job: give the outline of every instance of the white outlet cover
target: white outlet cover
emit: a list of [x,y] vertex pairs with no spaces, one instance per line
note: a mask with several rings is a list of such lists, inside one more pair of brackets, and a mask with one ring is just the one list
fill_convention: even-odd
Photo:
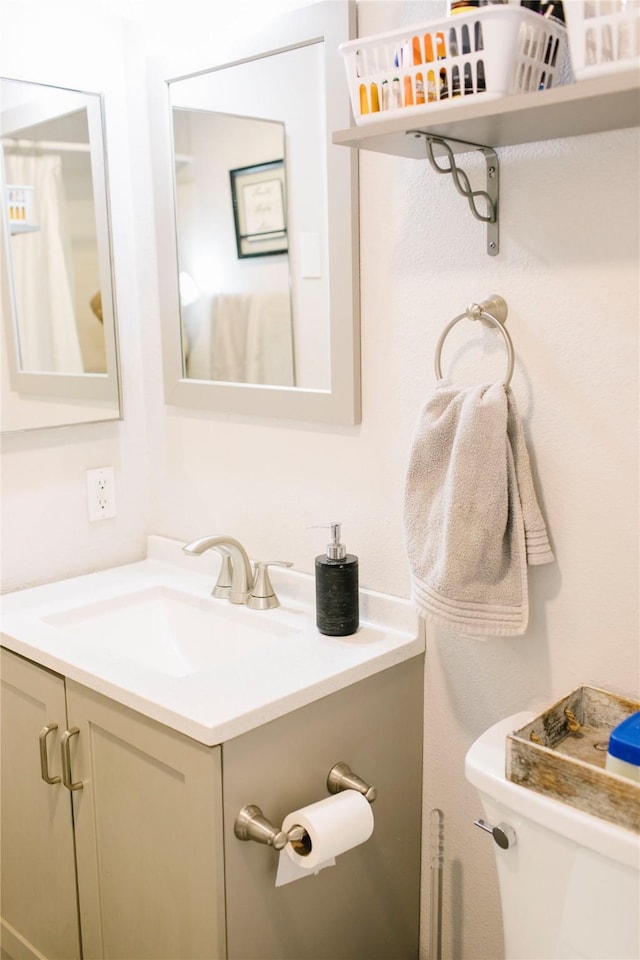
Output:
[[112,467],[104,467],[86,471],[86,478],[88,513],[90,522],[108,519],[116,517],[115,488],[114,471]]

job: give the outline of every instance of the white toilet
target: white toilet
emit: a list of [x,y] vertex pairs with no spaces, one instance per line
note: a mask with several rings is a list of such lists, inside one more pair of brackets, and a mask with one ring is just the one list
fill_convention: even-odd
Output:
[[520,713],[494,725],[474,743],[466,756],[465,775],[478,791],[484,812],[483,829],[493,832],[503,915],[506,960],[576,960],[640,960],[640,835],[506,780],[505,773],[505,743],[507,734],[522,727],[534,718],[534,713]]

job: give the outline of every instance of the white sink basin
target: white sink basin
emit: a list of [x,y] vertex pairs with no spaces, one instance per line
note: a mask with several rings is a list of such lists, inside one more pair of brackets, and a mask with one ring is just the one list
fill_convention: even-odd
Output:
[[259,655],[271,639],[294,636],[296,629],[271,619],[266,630],[264,623],[250,610],[217,600],[196,597],[165,586],[159,586],[102,601],[83,605],[42,617],[43,622],[63,632],[67,636],[78,637],[108,655],[142,664],[173,677],[184,677],[200,671],[223,670],[231,664]]
[[314,577],[291,570],[278,570],[276,587],[282,606],[262,612],[209,596],[216,576],[214,555],[186,558],[180,542],[150,536],[146,560],[1,596],[3,646],[207,745],[218,744],[424,651],[424,637],[417,629],[417,617],[409,602],[364,590],[360,592],[360,629],[352,636],[336,638],[321,635],[316,629]]

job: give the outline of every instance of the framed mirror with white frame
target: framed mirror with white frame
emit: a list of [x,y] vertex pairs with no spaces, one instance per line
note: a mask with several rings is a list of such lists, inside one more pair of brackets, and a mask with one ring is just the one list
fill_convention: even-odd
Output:
[[121,410],[107,178],[107,166],[102,94],[0,77],[0,252],[2,279],[1,315],[2,357],[2,410],[0,424],[2,433],[119,419]]
[[226,40],[213,56],[210,48],[155,60],[150,70],[149,95],[165,393],[167,404],[217,412],[343,424],[360,423],[360,374],[357,177],[357,154],[331,144],[331,131],[351,124],[350,107],[340,44],[355,35],[355,4],[350,0],[328,0],[281,15],[241,42]]

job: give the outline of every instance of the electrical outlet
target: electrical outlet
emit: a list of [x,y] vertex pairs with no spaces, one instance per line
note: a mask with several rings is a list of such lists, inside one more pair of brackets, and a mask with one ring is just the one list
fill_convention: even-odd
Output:
[[114,470],[110,466],[86,471],[87,497],[89,518],[91,522],[116,517],[116,512]]

